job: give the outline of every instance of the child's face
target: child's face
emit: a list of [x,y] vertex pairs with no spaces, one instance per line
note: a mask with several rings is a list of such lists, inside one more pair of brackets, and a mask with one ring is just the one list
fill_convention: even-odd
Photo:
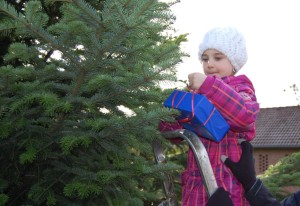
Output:
[[204,73],[209,76],[216,76],[220,78],[227,76],[231,76],[234,75],[233,68],[232,64],[231,63],[227,57],[222,53],[217,50],[213,49],[207,49],[203,54],[201,58],[202,68],[203,66]]

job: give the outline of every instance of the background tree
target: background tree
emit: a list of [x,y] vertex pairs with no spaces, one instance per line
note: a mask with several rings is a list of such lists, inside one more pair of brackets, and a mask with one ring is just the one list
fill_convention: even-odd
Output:
[[299,90],[298,86],[295,84],[291,85],[290,87],[293,91],[296,97],[297,102],[298,100],[298,105],[300,105],[300,101]]
[[[290,86],[288,90],[291,90],[292,90],[295,96],[296,100],[297,102],[298,100],[298,107],[300,104],[300,102],[299,89],[297,85],[298,84],[294,84]],[[282,90],[285,92],[287,91],[287,89]]]
[[0,205],[143,205],[162,198],[158,180],[161,176],[161,171],[172,171],[181,167],[170,163],[165,166],[157,166],[153,161],[152,140],[161,138],[156,126],[160,120],[172,120],[175,112],[162,107],[162,103],[170,91],[160,89],[160,84],[176,80],[175,67],[184,55],[179,48],[180,43],[185,40],[185,36],[172,36],[172,24],[175,18],[170,11],[170,6],[175,3],[165,3],[154,0],[65,0],[17,1],[13,2],[0,0],[1,30],[1,44],[6,45],[1,48],[0,87]]
[[261,178],[266,185],[277,199],[281,200],[286,197],[290,195],[290,190],[289,192],[288,187],[293,186],[299,187],[300,185],[300,152],[296,152],[298,153],[293,153],[292,155],[282,158],[279,162],[274,165],[269,166],[269,168],[265,171],[263,175],[261,175]]

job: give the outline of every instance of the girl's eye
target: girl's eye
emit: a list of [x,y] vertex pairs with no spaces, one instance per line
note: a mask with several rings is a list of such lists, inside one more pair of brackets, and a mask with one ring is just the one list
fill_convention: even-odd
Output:
[[218,61],[222,60],[222,57],[215,57],[215,60]]
[[202,57],[202,62],[208,62],[209,59],[205,57]]
[[223,60],[222,59],[225,57],[223,55],[218,55],[213,58],[217,61]]

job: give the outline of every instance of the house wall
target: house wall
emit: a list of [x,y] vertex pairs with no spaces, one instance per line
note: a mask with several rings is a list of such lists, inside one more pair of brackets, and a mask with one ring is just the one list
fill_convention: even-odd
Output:
[[264,173],[264,172],[268,167],[269,165],[273,165],[277,163],[280,159],[291,154],[295,152],[299,152],[299,149],[284,148],[276,149],[258,148],[254,148],[253,153],[253,154],[255,161],[255,170],[257,174],[258,175]]

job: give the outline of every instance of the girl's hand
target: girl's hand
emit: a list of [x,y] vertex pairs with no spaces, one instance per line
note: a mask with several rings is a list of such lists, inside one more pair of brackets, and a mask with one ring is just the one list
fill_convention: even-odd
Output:
[[190,89],[194,90],[198,90],[201,86],[205,80],[206,79],[206,75],[201,73],[192,73],[188,75],[189,85]]

